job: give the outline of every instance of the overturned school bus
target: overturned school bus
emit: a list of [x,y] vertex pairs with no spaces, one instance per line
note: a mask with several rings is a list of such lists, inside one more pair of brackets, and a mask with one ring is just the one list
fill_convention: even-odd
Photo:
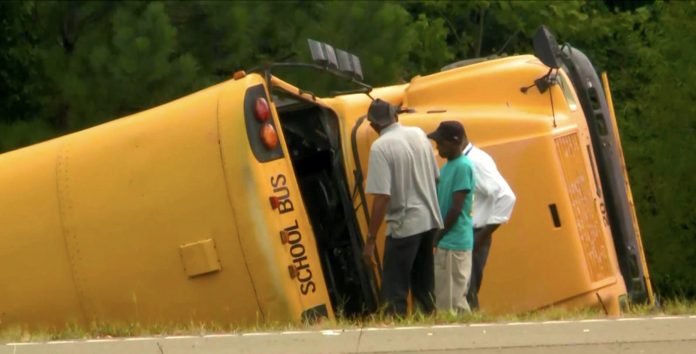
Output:
[[[362,76],[357,57],[310,40],[315,66],[364,86],[364,92],[317,98],[269,73],[237,73],[235,78],[167,104],[70,135],[0,155],[0,324],[57,325],[97,321],[150,323],[199,321],[253,323],[363,314],[378,308],[379,265],[373,270],[361,262],[361,252],[369,215],[370,198],[362,191],[370,146],[376,136],[364,119],[372,97],[403,105],[400,123],[432,131],[441,120],[461,120],[471,140],[492,155],[519,199],[511,220],[496,233],[480,298],[482,309],[492,313],[519,312],[551,306],[595,306],[616,314],[621,300],[653,301],[606,79],[601,82],[588,59],[574,47],[560,47],[543,27],[535,39],[536,56],[526,55],[461,63],[438,73],[416,77],[406,84],[371,89],[357,80]],[[379,256],[384,234],[377,243]]]

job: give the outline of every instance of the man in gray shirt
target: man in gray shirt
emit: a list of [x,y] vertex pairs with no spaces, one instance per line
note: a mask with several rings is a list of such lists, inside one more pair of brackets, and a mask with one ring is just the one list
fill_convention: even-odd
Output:
[[437,201],[436,182],[439,176],[439,171],[431,145],[426,135],[420,128],[401,126],[397,121],[397,107],[378,99],[372,103],[368,111],[368,120],[371,126],[380,136],[371,146],[369,160],[366,192],[374,196],[368,235],[363,254],[368,262],[374,262],[375,237],[386,216],[387,226],[384,254],[381,296],[386,305],[387,313],[403,316],[407,314],[407,295],[410,287],[414,298],[426,314],[434,311],[433,295],[434,281],[433,258],[433,241],[434,233],[443,226]]

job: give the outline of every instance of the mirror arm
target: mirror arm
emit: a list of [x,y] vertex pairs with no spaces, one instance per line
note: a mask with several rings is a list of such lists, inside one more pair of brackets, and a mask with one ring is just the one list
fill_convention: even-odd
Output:
[[522,87],[521,86],[520,91],[525,95],[529,89],[536,86],[540,93],[545,93],[548,88],[552,86],[554,82],[550,79],[551,73],[552,75],[553,70],[559,70],[550,67],[548,72],[542,76],[536,79],[531,85]]
[[[269,85],[270,83],[270,77],[271,69],[277,67],[298,67],[309,68],[330,73],[331,74],[340,78],[348,80],[353,83],[366,89],[370,92],[372,90],[372,86],[369,85],[357,80],[354,78],[344,74],[331,69],[327,66],[323,66],[315,64],[307,63],[288,63],[280,62],[278,63],[272,63],[266,66],[265,70],[264,70],[267,75],[266,80]],[[255,68],[249,72],[255,72],[259,68]]]

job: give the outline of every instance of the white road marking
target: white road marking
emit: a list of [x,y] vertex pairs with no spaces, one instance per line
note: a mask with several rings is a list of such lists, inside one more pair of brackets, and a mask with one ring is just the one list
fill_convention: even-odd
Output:
[[262,336],[271,335],[274,333],[268,332],[254,332],[250,333],[245,333],[241,335],[243,336]]
[[305,334],[319,333],[321,332],[303,331],[285,331],[280,333],[280,334],[284,335],[288,335]]
[[584,319],[586,320],[581,320],[578,322],[583,323],[589,323],[604,322],[608,322],[612,320],[606,319]]
[[212,334],[208,335],[204,335],[203,338],[224,338],[240,336],[239,334]]
[[93,343],[110,342],[114,342],[119,341],[121,340],[113,339],[91,339],[89,340],[85,340],[84,342],[89,343]]
[[45,343],[35,342],[18,342],[14,343],[8,343],[4,345],[11,346],[21,346],[34,345],[43,344]]
[[391,328],[379,328],[371,327],[369,328],[364,328],[363,331],[379,331],[388,330]]
[[46,343],[48,344],[73,344],[79,342],[75,340],[67,340],[65,341],[50,341]]
[[427,327],[421,327],[417,326],[411,327],[405,326],[401,326],[403,327],[396,327],[392,329],[397,330],[403,330],[420,329],[424,329]]
[[455,328],[462,328],[467,326],[465,325],[457,324],[454,324],[450,325],[435,325],[428,328],[436,329],[440,329]]

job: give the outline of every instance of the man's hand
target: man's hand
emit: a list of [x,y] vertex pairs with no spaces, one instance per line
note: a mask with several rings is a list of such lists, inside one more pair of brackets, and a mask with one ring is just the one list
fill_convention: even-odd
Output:
[[433,238],[433,248],[437,248],[438,245],[440,240],[443,238],[445,229],[439,229],[435,234]]
[[376,263],[374,257],[375,247],[375,243],[374,239],[371,239],[369,237],[365,244],[363,250],[363,258],[366,264],[370,266],[371,267],[375,267]]

